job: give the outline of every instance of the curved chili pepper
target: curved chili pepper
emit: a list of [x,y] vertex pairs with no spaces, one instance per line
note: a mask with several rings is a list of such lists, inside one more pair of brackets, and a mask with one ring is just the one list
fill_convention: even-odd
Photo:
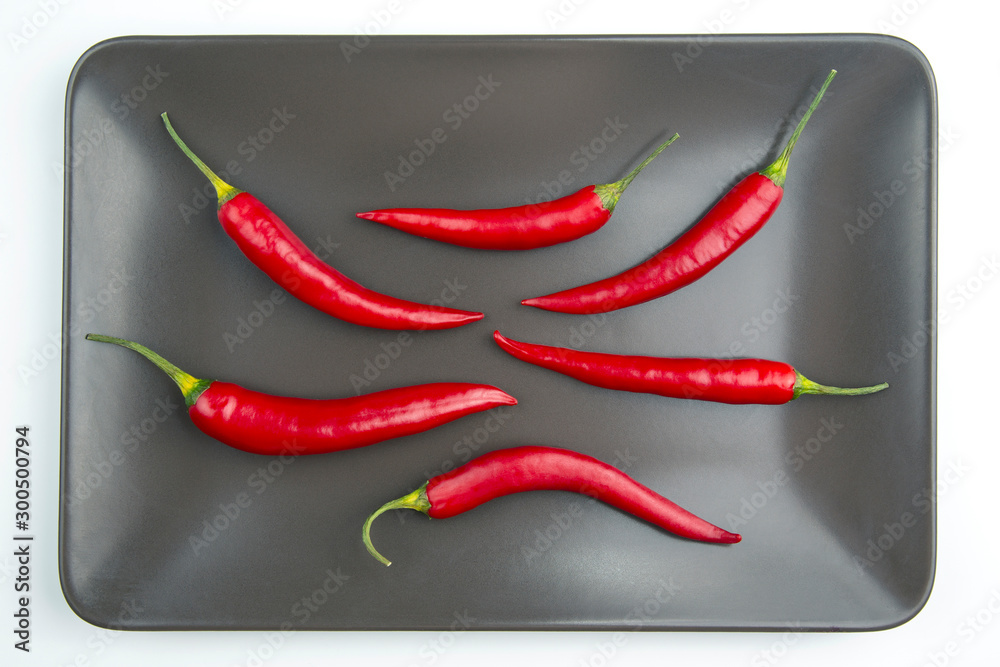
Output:
[[218,199],[218,217],[225,231],[254,264],[298,299],[330,315],[349,322],[374,328],[423,330],[452,328],[482,319],[483,314],[438,306],[421,304],[385,295],[364,287],[345,276],[324,262],[297,237],[280,218],[255,197],[224,182],[196,156],[178,136],[164,112],[161,116],[170,135],[185,154],[214,185]]
[[888,388],[887,383],[861,388],[844,388],[825,386],[807,379],[787,363],[758,359],[666,358],[599,353],[520,342],[507,338],[495,330],[494,339],[501,348],[516,358],[569,376],[586,383],[609,389],[653,394],[674,398],[684,398],[735,404],[784,404],[804,394],[833,395],[866,395]]
[[521,250],[545,247],[570,241],[594,232],[609,220],[620,197],[637,174],[680,135],[675,134],[625,177],[614,183],[587,186],[572,194],[549,202],[495,209],[461,210],[434,208],[397,208],[358,213],[357,217],[377,222],[422,237],[471,248],[507,250]]
[[436,519],[453,517],[495,498],[520,492],[540,490],[561,490],[585,494],[638,517],[677,535],[694,540],[729,544],[739,542],[742,537],[707,522],[639,483],[618,469],[587,455],[569,450],[538,446],[523,446],[494,451],[481,456],[453,470],[430,479],[421,487],[403,497],[385,504],[368,517],[363,526],[363,541],[371,555],[386,565],[391,564],[373,546],[370,537],[370,527],[375,518],[391,509],[414,509]]
[[87,340],[112,343],[137,351],[170,376],[182,391],[191,419],[201,431],[231,447],[256,454],[275,455],[291,453],[317,454],[362,447],[389,439],[422,432],[472,413],[503,405],[515,405],[517,400],[493,386],[465,383],[435,383],[392,389],[355,397],[339,399],[309,399],[275,396],[253,391],[231,383],[194,378],[144,346],[123,339],[88,333]]
[[665,248],[646,261],[620,274],[588,284],[544,296],[523,300],[522,304],[556,312],[586,314],[612,311],[646,302],[664,296],[701,278],[734,252],[763,227],[777,208],[782,198],[789,158],[802,131],[836,73],[832,70],[776,161],[762,171],[751,174],[737,184],[698,222]]

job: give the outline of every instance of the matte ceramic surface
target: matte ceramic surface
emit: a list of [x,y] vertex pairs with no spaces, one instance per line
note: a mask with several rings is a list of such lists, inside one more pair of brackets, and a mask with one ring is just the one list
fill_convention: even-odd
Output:
[[[933,75],[920,52],[898,39],[864,35],[688,38],[385,38],[358,45],[353,37],[127,38],[98,44],[80,59],[68,87],[60,573],[67,599],[77,613],[96,625],[136,629],[788,629],[862,630],[898,625],[921,609],[934,572],[936,103]],[[83,340],[90,331],[137,340],[197,377],[218,378],[274,394],[330,398],[437,380],[493,383],[519,398],[519,406],[474,415],[417,436],[328,456],[268,458],[235,451],[205,436],[188,420],[178,388],[154,366],[129,350]],[[506,497],[444,522],[396,511],[375,522],[372,539],[393,564],[387,569],[369,556],[359,539],[363,520],[373,509],[482,452],[526,443],[578,449],[613,464],[697,514],[744,536],[740,545],[718,546],[686,541],[583,497],[549,491]],[[366,286],[395,296],[486,312],[484,321],[449,331],[404,333],[366,329],[333,319],[288,296],[246,260],[219,226],[209,183],[172,143],[158,115],[165,110],[190,147],[231,183],[260,197],[327,261]],[[522,307],[518,301],[614,274],[641,261],[689,227],[738,179],[772,161],[830,68],[840,71],[792,156],[784,202],[765,229],[706,278],[663,299],[603,316],[569,316]],[[734,406],[607,391],[515,360],[492,343],[493,329],[519,340],[625,354],[767,358],[786,361],[817,382],[848,387],[889,381],[888,391],[860,398],[806,397],[784,406]],[[355,212],[391,206],[497,207],[552,198],[590,184],[617,180],[675,131],[681,136],[634,181],[604,229],[573,243],[527,252],[476,251],[423,240],[353,216]]]

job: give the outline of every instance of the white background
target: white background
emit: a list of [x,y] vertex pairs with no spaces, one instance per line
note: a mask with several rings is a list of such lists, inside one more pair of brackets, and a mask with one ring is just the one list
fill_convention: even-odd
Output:
[[374,666],[506,664],[516,660],[548,665],[842,665],[848,663],[902,665],[995,665],[1000,649],[1000,535],[997,519],[997,320],[1000,280],[993,280],[1000,239],[1000,220],[991,198],[998,195],[997,87],[997,3],[967,0],[843,0],[811,3],[801,0],[719,0],[702,3],[629,0],[473,1],[400,0],[400,9],[378,32],[385,34],[653,34],[883,32],[909,39],[928,56],[937,78],[941,130],[950,136],[940,159],[939,299],[946,320],[939,328],[939,479],[939,498],[937,575],[930,601],[916,618],[894,630],[856,634],[737,633],[474,633],[296,633],[272,652],[265,633],[117,633],[100,630],[76,618],[61,596],[57,565],[58,479],[60,373],[58,357],[26,380],[17,372],[37,354],[54,355],[61,326],[62,186],[51,165],[62,161],[64,100],[67,78],[78,57],[94,43],[116,35],[145,34],[361,33],[391,0],[357,0],[343,5],[309,0],[177,0],[161,4],[119,0],[3,0],[1,11],[0,183],[3,211],[0,215],[0,348],[3,352],[0,448],[0,525],[13,513],[13,445],[15,425],[31,426],[33,499],[32,653],[13,650],[14,558],[5,547],[0,557],[0,663],[22,665],[246,665],[263,655],[268,665],[368,664]]

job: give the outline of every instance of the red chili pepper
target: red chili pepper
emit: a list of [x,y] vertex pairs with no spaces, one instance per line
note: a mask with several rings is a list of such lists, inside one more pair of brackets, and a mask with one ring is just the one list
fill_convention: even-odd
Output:
[[788,163],[791,153],[806,123],[817,106],[835,74],[832,70],[776,161],[762,171],[751,174],[737,184],[697,223],[671,244],[641,264],[617,275],[595,282],[544,296],[523,300],[522,304],[556,312],[584,314],[612,311],[646,302],[666,295],[699,279],[719,264],[764,226],[778,206],[782,198]]
[[570,491],[587,495],[638,517],[677,535],[694,540],[717,543],[735,543],[741,541],[741,536],[712,525],[641,484],[616,468],[587,455],[569,450],[538,446],[522,446],[494,451],[481,456],[455,469],[432,478],[415,491],[384,505],[367,518],[363,527],[363,542],[374,557],[387,566],[391,563],[375,550],[370,538],[370,527],[375,518],[388,510],[405,508],[420,511],[435,519],[449,518],[470,510],[494,498],[526,491],[545,490]]
[[461,210],[433,208],[397,208],[358,213],[357,217],[378,222],[418,236],[471,248],[507,250],[520,250],[544,247],[574,240],[597,230],[609,220],[620,197],[637,174],[680,135],[675,134],[668,141],[661,145],[626,177],[614,183],[588,186],[572,194],[550,202],[495,209]]
[[288,227],[282,220],[255,197],[224,182],[187,147],[174,130],[164,112],[162,118],[170,135],[185,154],[215,186],[218,199],[218,217],[225,231],[254,264],[300,300],[326,313],[343,320],[365,326],[386,329],[439,329],[452,328],[482,319],[483,314],[412,302],[381,294],[358,284],[319,259]]
[[387,390],[350,398],[321,400],[274,396],[246,389],[236,384],[192,377],[149,349],[137,343],[103,335],[87,334],[86,339],[116,344],[139,352],[171,377],[182,391],[193,422],[202,431],[229,446],[255,454],[276,455],[291,453],[319,454],[365,446],[389,439],[422,432],[472,413],[503,405],[515,405],[517,400],[493,386],[465,383],[434,383]]
[[516,358],[563,374],[592,385],[615,390],[655,394],[666,397],[695,399],[734,404],[784,404],[804,394],[835,395],[863,395],[878,392],[888,387],[887,383],[861,388],[841,388],[822,385],[807,379],[787,363],[758,359],[666,358],[598,353],[521,342],[506,338],[496,330],[493,337],[501,348]]

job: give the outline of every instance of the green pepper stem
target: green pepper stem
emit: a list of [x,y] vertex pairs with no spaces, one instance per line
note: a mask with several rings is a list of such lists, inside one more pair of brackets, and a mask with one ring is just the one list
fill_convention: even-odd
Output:
[[813,112],[818,106],[823,96],[837,72],[832,69],[827,78],[798,124],[779,157],[770,165],[759,173],[768,178],[779,187],[783,187],[785,182],[789,160],[792,152],[806,124]]
[[827,395],[837,395],[852,396],[872,394],[888,388],[889,384],[884,382],[874,386],[855,388],[843,388],[827,386],[813,382],[796,371],[796,380],[793,389],[793,400],[804,394]]
[[427,514],[431,507],[426,492],[427,483],[424,483],[421,487],[398,499],[386,503],[367,518],[363,526],[363,542],[370,554],[386,566],[392,565],[390,561],[380,554],[374,547],[370,538],[370,527],[375,518],[387,511],[395,509],[413,509]]
[[115,344],[140,353],[168,375],[178,386],[184,396],[186,405],[190,408],[213,381],[195,378],[143,345],[123,339],[104,335],[89,333],[84,337],[88,340]]
[[672,137],[653,151],[646,159],[623,178],[615,183],[596,185],[594,187],[595,192],[600,198],[606,210],[610,213],[612,213],[619,199],[629,185],[644,168],[669,145],[679,138],[679,134],[675,133]]
[[243,192],[224,181],[213,171],[196,155],[191,150],[175,131],[170,122],[167,113],[165,112],[160,115],[168,132],[175,142],[184,153],[199,169],[211,182],[216,189],[219,207],[237,195]]

